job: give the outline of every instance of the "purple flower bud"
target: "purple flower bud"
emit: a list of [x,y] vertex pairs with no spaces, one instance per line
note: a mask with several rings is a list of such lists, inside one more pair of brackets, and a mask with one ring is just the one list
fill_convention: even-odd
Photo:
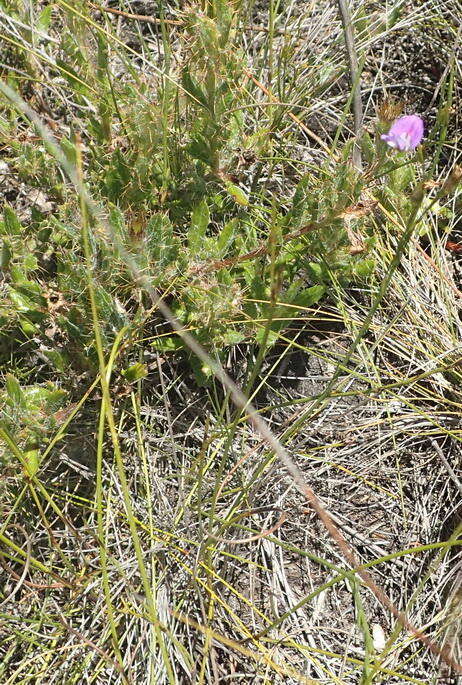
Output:
[[424,124],[422,119],[416,115],[409,115],[398,118],[393,124],[387,134],[381,135],[381,139],[385,141],[390,147],[395,148],[401,151],[405,151],[414,150],[420,143],[423,137],[424,131]]

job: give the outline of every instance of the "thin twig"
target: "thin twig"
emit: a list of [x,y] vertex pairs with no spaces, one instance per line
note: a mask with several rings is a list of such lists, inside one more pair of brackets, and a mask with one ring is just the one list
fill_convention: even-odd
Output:
[[[191,269],[190,273],[194,275],[203,274],[217,271],[223,268],[229,268],[248,260],[254,259],[268,253],[268,243],[265,241],[252,251],[236,257],[220,260],[196,266]],[[302,236],[307,233],[320,228],[326,224],[322,222],[314,222],[306,225],[297,231],[291,233],[284,237],[284,242],[286,243]]]
[[[176,26],[185,26],[187,22],[183,20],[163,19],[158,18],[147,15],[143,15],[135,14],[95,4],[96,3],[89,3],[94,9],[103,12],[109,13],[126,18],[140,21],[156,25],[160,25],[164,24]],[[249,31],[258,32],[264,32],[269,33],[270,29],[266,27],[254,25],[247,25],[242,28]],[[284,35],[289,34],[289,32],[281,30],[273,31],[278,35]]]

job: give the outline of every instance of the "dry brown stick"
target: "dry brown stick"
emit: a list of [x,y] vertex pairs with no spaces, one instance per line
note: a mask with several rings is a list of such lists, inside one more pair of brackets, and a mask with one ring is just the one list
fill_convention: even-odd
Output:
[[18,523],[13,523],[9,526],[19,529],[26,539],[26,547],[27,553],[22,575],[20,576],[5,560],[3,554],[0,549],[0,564],[11,577],[19,582],[7,599],[3,600],[2,604],[6,602],[23,584],[30,588],[44,590],[44,589],[61,588],[73,588],[73,585],[69,581],[61,580],[59,576],[52,571],[48,571],[53,577],[57,578],[59,582],[47,584],[40,584],[25,580],[27,574],[31,565],[32,553],[32,546],[29,535],[23,526]]
[[[237,257],[214,261],[214,262],[193,267],[189,272],[194,275],[207,273],[216,271],[223,268],[228,268],[245,261],[251,260],[268,253],[268,246],[266,241],[253,250]],[[311,223],[306,225],[297,231],[291,233],[284,237],[285,242],[293,240],[313,230],[320,228],[325,225],[323,221],[316,223]]]
[[454,470],[444,454],[444,453],[437,441],[431,438],[431,443],[450,476],[459,491],[459,493],[462,497],[462,484]]
[[[176,26],[185,26],[186,22],[183,20],[161,19],[147,15],[143,15],[135,14],[103,6],[90,2],[90,6],[99,11],[109,13],[127,18],[157,25],[166,24]],[[270,29],[267,27],[252,25],[247,25],[242,28],[250,31],[259,32],[264,32],[269,33]],[[273,33],[280,35],[285,35],[289,33],[282,30],[274,30]]]
[[155,18],[148,15],[143,15],[133,14],[113,8],[103,6],[90,2],[89,4],[92,8],[101,12],[109,13],[115,15],[156,25],[160,25],[164,24],[180,26],[184,25],[186,23],[180,20],[164,19]]
[[14,589],[7,598],[3,600],[2,604],[9,600],[18,590],[23,584],[29,588],[37,590],[57,589],[73,587],[66,583],[62,582],[58,583],[41,584],[26,580],[25,579],[28,569],[27,562],[24,568],[23,573],[21,576],[13,570],[9,564],[3,559],[0,553],[0,564],[7,573],[14,579],[18,581],[18,583]]
[[[359,245],[359,239],[357,235],[353,233],[347,219],[367,215],[378,203],[373,200],[366,203],[359,203],[356,205],[348,207],[330,216],[324,218],[317,222],[312,222],[295,231],[284,236],[284,242],[286,243],[296,239],[314,230],[325,228],[337,219],[344,219],[348,236],[351,243],[350,254],[356,254],[364,250],[364,244]],[[209,273],[224,268],[232,267],[239,263],[253,259],[268,253],[269,246],[266,242],[262,242],[258,247],[249,252],[239,256],[194,266],[190,269],[189,273],[193,275]]]
[[422,256],[429,264],[454,293],[458,297],[462,297],[462,292],[456,286],[452,280],[441,270],[436,263],[425,251],[420,245],[417,240],[413,239],[414,244],[416,248],[421,254]]

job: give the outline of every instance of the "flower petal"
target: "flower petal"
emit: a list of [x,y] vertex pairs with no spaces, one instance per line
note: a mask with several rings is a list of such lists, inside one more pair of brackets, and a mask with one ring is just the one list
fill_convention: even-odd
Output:
[[391,127],[388,133],[381,136],[381,139],[385,141],[391,148],[397,148],[401,151],[407,151],[415,149],[420,143],[423,137],[424,131],[424,124],[422,119],[417,115],[407,115],[396,120]]

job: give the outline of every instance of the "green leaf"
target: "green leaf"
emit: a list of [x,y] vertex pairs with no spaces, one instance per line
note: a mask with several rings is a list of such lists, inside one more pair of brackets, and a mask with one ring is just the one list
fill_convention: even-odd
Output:
[[329,279],[329,275],[328,271],[323,264],[321,264],[314,262],[310,262],[307,266],[307,270],[310,280],[317,282],[322,283]]
[[213,154],[210,146],[203,137],[198,134],[196,136],[187,147],[187,151],[193,158],[201,161],[210,166],[212,166],[213,162]]
[[57,58],[56,60],[56,64],[60,69],[62,75],[76,92],[83,95],[88,96],[89,91],[86,83],[86,79],[84,75],[80,75],[69,63],[61,59]]
[[34,271],[38,269],[38,262],[37,257],[33,254],[29,253],[24,256],[24,266],[27,271]]
[[9,206],[5,205],[3,212],[4,222],[4,227],[7,234],[12,235],[21,235],[23,229],[22,225],[17,216],[14,210]]
[[35,305],[34,309],[38,309],[42,307],[46,306],[46,302],[45,298],[41,295],[41,288],[39,284],[34,281],[28,280],[17,280],[14,285],[14,290],[22,295],[26,297]]
[[210,221],[210,212],[206,201],[202,200],[194,209],[191,214],[191,222],[188,234],[188,244],[192,252],[197,252],[201,251],[202,244]]
[[98,48],[97,53],[97,57],[98,75],[100,79],[106,76],[107,69],[109,64],[108,53],[108,43],[105,37],[98,33],[97,38],[97,44]]
[[218,252],[219,256],[223,256],[226,252],[230,245],[234,237],[234,235],[239,225],[239,219],[236,217],[226,223],[220,233],[217,239],[217,244]]
[[364,259],[354,265],[353,270],[354,275],[361,279],[365,279],[370,277],[373,273],[375,268],[375,260],[371,258],[367,258],[369,259]]
[[40,466],[40,451],[37,449],[30,449],[24,452],[24,467],[28,476],[32,477],[36,474]]
[[288,214],[287,218],[287,222],[291,227],[292,229],[299,226],[307,214],[310,214],[310,199],[312,191],[313,179],[311,174],[306,174],[298,183],[293,197],[292,208]]
[[232,345],[237,344],[243,341],[246,337],[244,333],[240,331],[232,329],[228,329],[227,331],[223,333],[221,337],[224,345]]
[[[278,333],[282,326],[276,330],[276,326],[275,324],[280,322],[276,322],[271,327],[267,334],[264,326],[260,327],[257,331],[255,335],[255,340],[260,346],[266,339],[266,346],[269,347],[273,345],[277,342],[278,338]],[[286,321],[285,324],[289,324]]]
[[[275,307],[272,315],[275,320],[271,322],[269,335],[266,344],[271,345],[277,341],[279,332],[288,327],[293,319],[298,315],[298,309],[309,307],[319,301],[324,294],[326,289],[324,285],[315,285],[290,296],[290,293],[285,293],[288,298],[287,305],[283,304]],[[264,339],[264,327],[257,331],[256,338],[257,342],[261,343]],[[266,305],[264,308],[265,315],[269,315],[270,309],[270,305]],[[294,289],[298,286],[294,283]]]
[[151,217],[146,228],[146,239],[149,256],[158,263],[158,267],[162,268],[175,263],[178,258],[180,247],[179,239],[173,234],[173,226],[167,214],[161,213],[156,213]]
[[164,336],[157,339],[153,341],[152,345],[157,351],[165,353],[174,352],[184,349],[185,345],[183,341],[180,336]]
[[191,75],[189,70],[186,66],[182,72],[181,80],[183,87],[188,95],[195,101],[200,104],[208,110],[209,110],[208,100],[205,94],[202,90],[197,82]]
[[18,381],[13,375],[8,373],[6,376],[6,380],[5,384],[6,390],[8,396],[11,401],[10,404],[17,406],[24,406],[24,397],[20,385]]
[[206,16],[197,14],[196,16],[195,29],[202,43],[203,47],[212,63],[218,60],[219,56],[219,39],[220,37],[218,32],[216,23],[210,18]]
[[70,364],[70,360],[65,356],[57,349],[43,349],[42,347],[41,353],[52,363],[56,370],[62,373],[68,369]]
[[120,203],[121,197],[130,185],[133,180],[133,161],[129,159],[129,156],[125,157],[123,153],[117,148],[112,155],[112,158],[105,165],[105,180],[106,190],[109,200],[115,204]]
[[27,275],[23,269],[22,265],[17,264],[13,264],[10,271],[11,278],[12,282],[16,285],[27,283],[28,281]]
[[12,251],[10,245],[7,241],[3,241],[2,247],[0,253],[0,269],[7,269],[10,263],[12,255]]
[[228,192],[239,205],[244,206],[249,206],[249,201],[248,197],[244,191],[236,185],[228,182],[226,184],[226,188]]
[[120,208],[113,204],[110,204],[109,209],[109,222],[111,227],[116,235],[118,240],[122,240],[125,238],[127,231],[124,215]]
[[62,148],[69,163],[75,166],[77,162],[77,152],[75,144],[66,138],[62,138],[60,142]]
[[122,374],[128,383],[133,383],[146,377],[147,377],[148,373],[147,366],[141,363],[135,363],[135,364],[122,371]]
[[30,298],[14,289],[10,287],[9,291],[9,295],[10,299],[14,306],[17,312],[27,313],[33,311],[37,311],[37,305]]
[[36,385],[26,386],[22,388],[22,392],[26,406],[29,411],[35,411],[39,410],[48,414],[50,414],[59,409],[62,405],[63,401],[67,396],[67,392],[57,388],[51,383],[50,386]]
[[215,0],[214,4],[214,8],[216,16],[216,22],[219,34],[219,44],[222,49],[225,46],[228,40],[230,30],[232,21],[232,17],[229,0]]
[[48,28],[49,28],[52,15],[53,8],[53,4],[51,3],[44,8],[40,14],[36,21],[35,26],[38,31],[47,32]]
[[214,374],[212,369],[195,355],[191,354],[189,358],[190,364],[192,368],[195,378],[196,382],[199,387],[208,387],[210,383],[213,378]]
[[32,337],[38,333],[39,327],[38,325],[32,322],[25,318],[21,317],[20,320],[20,326],[22,330],[27,337]]
[[[244,263],[245,266],[249,266],[249,271],[245,275],[247,281],[250,286],[250,298],[258,300],[266,300],[270,297],[270,292],[265,282],[261,277],[261,276],[255,273],[255,265],[250,262],[248,263]],[[249,284],[248,280],[251,275],[252,280]]]
[[294,299],[292,300],[291,304],[300,306],[301,307],[309,307],[318,302],[322,297],[325,294],[326,288],[324,285],[314,285],[298,293]]

